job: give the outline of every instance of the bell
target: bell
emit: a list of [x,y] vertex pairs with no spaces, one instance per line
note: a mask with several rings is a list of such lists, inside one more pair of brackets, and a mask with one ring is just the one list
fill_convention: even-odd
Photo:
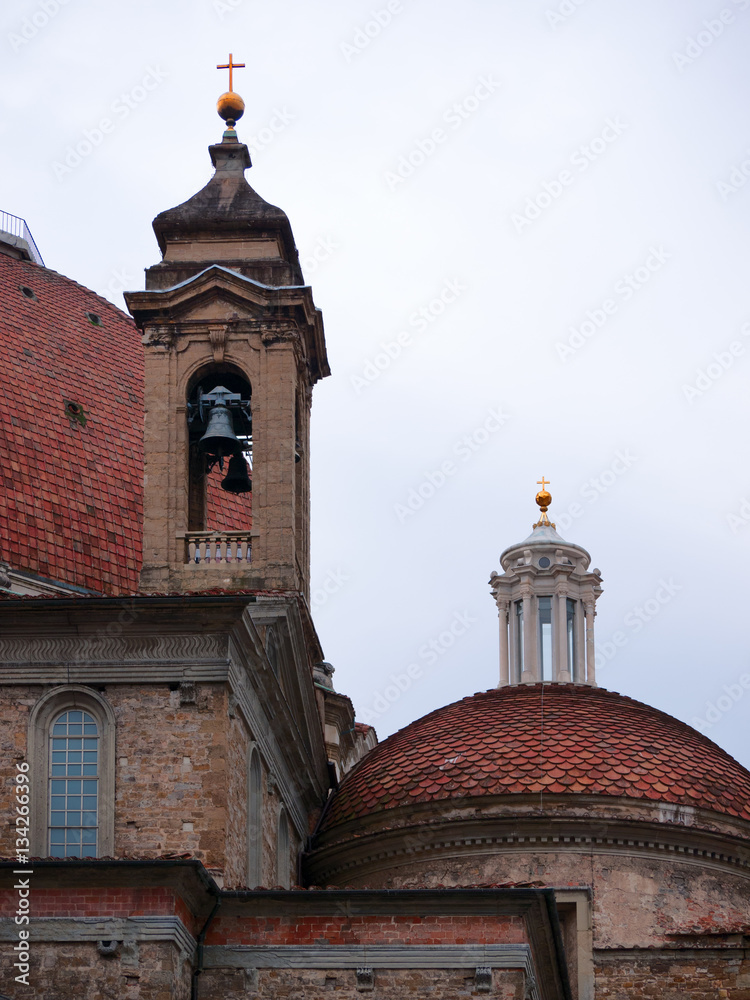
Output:
[[226,491],[234,494],[249,493],[252,489],[251,481],[248,475],[248,467],[243,453],[234,454],[230,459],[227,475],[221,482],[221,487]]
[[239,446],[239,442],[234,432],[232,417],[227,407],[222,404],[216,404],[210,410],[207,429],[199,443],[204,452],[212,459],[221,461],[224,457],[234,455]]

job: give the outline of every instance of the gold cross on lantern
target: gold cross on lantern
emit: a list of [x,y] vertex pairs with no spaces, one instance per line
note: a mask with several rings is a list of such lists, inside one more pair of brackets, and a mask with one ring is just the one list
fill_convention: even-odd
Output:
[[537,481],[537,485],[541,485],[543,490],[545,486],[550,484],[550,481],[546,481],[544,475],[541,481]]
[[229,92],[233,92],[233,68],[245,68],[245,64],[239,64],[233,63],[233,57],[230,52],[229,60],[227,64],[217,65],[217,69],[229,69]]

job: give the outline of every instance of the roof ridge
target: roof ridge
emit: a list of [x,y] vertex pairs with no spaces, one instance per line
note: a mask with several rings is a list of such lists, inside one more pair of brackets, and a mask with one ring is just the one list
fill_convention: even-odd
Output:
[[3,254],[0,258],[3,262],[7,261],[11,261],[15,264],[33,268],[38,271],[41,270],[62,280],[66,283],[72,285],[81,290],[93,296],[103,304],[115,311],[120,318],[124,319],[132,326],[134,331],[137,332],[137,328],[131,315],[94,290],[52,268],[36,264],[32,262],[20,260]]

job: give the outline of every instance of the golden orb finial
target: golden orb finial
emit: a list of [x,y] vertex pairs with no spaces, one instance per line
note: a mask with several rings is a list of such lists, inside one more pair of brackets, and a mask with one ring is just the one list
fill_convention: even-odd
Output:
[[232,90],[221,95],[217,102],[217,111],[220,117],[226,121],[228,126],[232,128],[236,122],[244,115],[245,105],[241,96]]
[[537,485],[542,486],[542,489],[536,494],[535,501],[539,507],[541,512],[540,520],[532,526],[535,528],[546,525],[556,528],[554,523],[550,522],[548,517],[547,512],[552,501],[552,497],[545,487],[550,484],[543,476],[541,481],[537,481]]
[[233,89],[233,69],[238,68],[245,68],[245,64],[234,63],[232,54],[230,52],[228,63],[217,65],[216,69],[229,69],[229,89],[218,98],[217,105],[217,111],[220,117],[227,123],[228,129],[233,130],[237,120],[244,114],[245,106],[243,99]]

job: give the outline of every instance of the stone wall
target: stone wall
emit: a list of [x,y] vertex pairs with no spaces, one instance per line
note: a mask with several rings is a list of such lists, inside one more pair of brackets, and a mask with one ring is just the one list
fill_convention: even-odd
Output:
[[179,689],[171,691],[165,686],[119,686],[108,689],[105,695],[114,708],[117,722],[116,818],[115,837],[116,856],[191,852],[209,867],[224,868],[227,806],[227,722],[224,686],[219,684],[195,685],[195,701],[185,701],[185,693]]
[[35,942],[31,954],[29,986],[17,983],[14,978],[12,944],[0,944],[0,991],[8,996],[33,1000],[151,1000],[188,1000],[190,993],[191,963],[182,960],[176,947],[167,942],[121,944],[114,955],[101,956],[95,942],[71,943]]
[[403,970],[375,969],[374,991],[358,990],[355,970],[305,970],[263,969],[256,972],[209,970],[199,978],[199,1000],[246,1000],[249,996],[259,1000],[303,997],[307,1000],[331,1000],[332,996],[344,1000],[361,1000],[371,996],[383,1000],[403,1000],[407,997],[428,997],[432,1000],[454,1000],[458,997],[490,996],[499,1000],[524,1000],[524,974],[518,970],[493,970],[491,993],[476,991],[473,972],[466,970]]
[[620,956],[598,957],[596,963],[596,1000],[639,1000],[649,998],[663,1000],[750,1000],[750,952],[733,950],[722,954],[714,949],[703,953],[692,951],[682,954],[629,957]]
[[231,720],[227,715],[227,764],[228,804],[226,824],[226,859],[224,884],[228,886],[247,885],[247,822],[248,788],[247,772],[249,739],[247,728],[240,713],[235,711]]

